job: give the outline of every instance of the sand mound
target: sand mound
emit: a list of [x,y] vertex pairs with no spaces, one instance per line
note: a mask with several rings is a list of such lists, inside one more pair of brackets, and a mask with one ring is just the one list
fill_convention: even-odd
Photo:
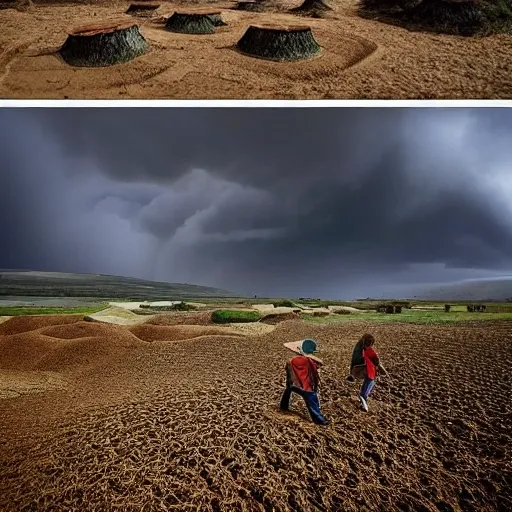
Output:
[[274,309],[274,305],[271,303],[267,304],[255,304],[251,307],[259,311],[265,311]]
[[71,324],[83,320],[83,315],[34,315],[32,316],[18,316],[12,317],[7,321],[1,324],[0,325],[0,335],[10,335],[33,331],[45,327],[57,325]]
[[275,330],[276,326],[263,323],[259,322],[255,322],[251,323],[230,323],[230,330],[234,333],[245,336],[258,336],[262,335],[267,334]]
[[44,357],[58,346],[59,341],[45,336],[36,332],[29,332],[0,337],[0,368],[7,369],[30,370],[36,368],[38,364]]
[[120,350],[143,345],[143,342],[123,327],[111,325],[93,324],[84,321],[77,324],[63,325],[50,327],[39,330],[0,337],[0,367],[6,369],[31,370],[35,369],[44,370],[61,370],[71,366],[88,366],[102,363],[110,356],[118,355]]
[[61,339],[71,339],[103,336],[107,337],[113,333],[116,327],[108,324],[96,323],[82,321],[69,325],[59,325],[46,328],[40,331],[40,333],[50,337]]
[[260,322],[271,325],[275,325],[284,321],[293,320],[297,320],[301,317],[296,313],[290,312],[292,313],[269,314],[262,318]]
[[0,369],[0,399],[9,398],[16,398],[22,395],[65,389],[67,385],[66,379],[58,373],[52,372],[42,372],[38,371],[30,372],[26,372],[15,370],[6,370]]
[[196,338],[202,336],[208,336],[223,335],[221,336],[237,335],[231,328],[214,326],[209,327],[198,325],[177,325],[173,326],[157,325],[152,325],[146,324],[131,328],[130,331],[136,336],[142,340],[149,342],[156,341],[177,341]]
[[64,371],[89,369],[107,364],[109,359],[114,359],[119,360],[127,350],[142,346],[145,343],[139,339],[127,330],[123,328],[119,328],[106,338],[105,336],[74,339],[67,341],[61,341],[54,349],[50,351],[37,363],[36,368],[42,370]]
[[212,324],[211,317],[211,312],[205,312],[201,313],[180,313],[160,314],[156,315],[147,321],[144,325],[160,325],[164,326],[179,325],[198,325],[203,326]]
[[121,307],[111,307],[93,314],[88,317],[91,320],[110,324],[123,325],[136,325],[144,323],[148,320],[148,316],[137,315],[131,311]]

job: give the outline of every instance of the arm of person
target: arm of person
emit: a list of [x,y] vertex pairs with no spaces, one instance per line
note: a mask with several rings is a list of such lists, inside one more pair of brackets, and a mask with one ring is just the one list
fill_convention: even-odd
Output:
[[385,369],[381,363],[380,363],[378,367],[377,366],[380,375],[381,374],[387,376],[388,374],[387,370]]
[[379,374],[386,375],[387,375],[387,371],[386,370],[382,364],[380,358],[376,352],[372,349],[372,353],[370,356],[370,358],[373,363],[378,370]]

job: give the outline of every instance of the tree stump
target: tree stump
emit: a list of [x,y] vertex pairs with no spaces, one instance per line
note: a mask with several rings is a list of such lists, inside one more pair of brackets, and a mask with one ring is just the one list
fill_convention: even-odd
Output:
[[280,61],[293,61],[311,58],[320,54],[321,49],[314,38],[310,27],[302,26],[265,26],[251,25],[240,40],[237,45],[240,51],[249,55],[269,60]]
[[165,25],[166,29],[172,32],[191,34],[211,34],[215,33],[215,27],[209,15],[199,12],[175,12],[167,21]]
[[265,2],[260,0],[244,0],[238,2],[236,8],[237,10],[241,10],[253,12],[261,12],[265,10]]
[[481,32],[486,33],[490,30],[504,31],[508,23],[502,23],[511,19],[510,10],[508,14],[503,13],[499,16],[491,16],[485,7],[489,2],[482,2],[478,0],[360,0],[360,9],[380,14],[386,14],[403,24],[410,24],[416,29],[420,28],[437,32],[467,36],[471,36]]
[[152,2],[144,1],[139,1],[131,4],[125,13],[137,16],[150,17],[160,6],[160,4]]
[[103,67],[127,62],[146,53],[150,46],[139,31],[138,24],[131,22],[105,22],[107,23],[84,26],[76,29],[69,35],[59,52],[63,59],[70,65],[80,67]]
[[322,0],[305,0],[301,6],[291,9],[290,12],[302,15],[310,16],[315,17],[322,17],[322,14],[328,12],[334,10]]
[[220,10],[219,12],[213,12],[209,14],[208,15],[214,27],[227,26],[227,22],[226,24],[222,19]]
[[193,9],[192,11],[188,11],[189,14],[198,14],[207,16],[215,27],[224,26],[228,24],[223,21],[221,16],[223,11],[219,10],[216,10],[205,8],[200,9]]

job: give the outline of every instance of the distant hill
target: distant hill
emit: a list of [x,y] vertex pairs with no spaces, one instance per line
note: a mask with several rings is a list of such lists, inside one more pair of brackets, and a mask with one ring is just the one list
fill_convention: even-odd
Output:
[[426,290],[422,295],[417,295],[416,298],[425,300],[470,301],[503,301],[512,300],[512,279],[507,279],[474,280],[435,286]]
[[189,284],[158,282],[134,278],[97,274],[84,274],[30,271],[10,271],[0,271],[0,296],[65,297],[87,297],[110,298],[156,299],[171,300],[191,298],[238,297],[236,293],[220,289]]

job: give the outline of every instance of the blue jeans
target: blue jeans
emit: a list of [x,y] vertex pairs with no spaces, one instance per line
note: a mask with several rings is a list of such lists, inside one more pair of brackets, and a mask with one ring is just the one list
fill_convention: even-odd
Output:
[[317,424],[322,424],[326,423],[326,420],[320,412],[320,405],[317,393],[313,392],[305,391],[295,386],[287,386],[282,396],[280,404],[280,409],[284,411],[288,410],[292,392],[296,393],[303,398],[313,422]]
[[375,380],[370,378],[366,377],[362,385],[359,395],[366,401],[375,384]]

